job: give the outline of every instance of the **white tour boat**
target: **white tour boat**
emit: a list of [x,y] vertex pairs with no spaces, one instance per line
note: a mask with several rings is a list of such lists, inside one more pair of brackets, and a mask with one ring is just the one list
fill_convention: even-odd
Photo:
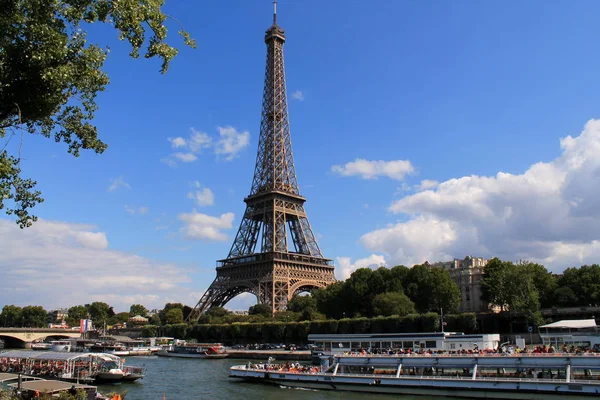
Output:
[[211,344],[195,344],[175,345],[170,348],[161,350],[157,354],[158,356],[184,358],[192,358],[215,359],[228,357],[228,353],[226,353],[226,349],[219,343],[213,343]]
[[272,363],[237,365],[230,368],[230,377],[256,381],[290,387],[392,394],[431,395],[470,398],[513,399],[527,400],[532,399],[557,400],[580,399],[585,396],[598,397],[600,393],[600,357],[590,353],[578,355],[553,353],[537,355],[512,354],[418,355],[338,355],[323,358],[321,367],[278,365]]
[[50,341],[50,345],[49,349],[50,351],[59,352],[70,352],[72,347],[72,342],[69,340],[53,340],[55,341]]

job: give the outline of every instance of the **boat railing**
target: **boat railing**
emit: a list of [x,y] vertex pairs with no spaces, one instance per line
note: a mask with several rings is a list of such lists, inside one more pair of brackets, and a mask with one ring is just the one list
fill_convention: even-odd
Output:
[[554,353],[487,353],[453,354],[442,353],[438,354],[427,354],[406,353],[392,354],[371,354],[335,353],[331,356],[336,357],[377,358],[408,357],[441,357],[462,358],[485,357],[596,357],[600,356],[600,353],[566,353],[556,352]]
[[129,374],[144,374],[146,369],[141,367],[128,366],[124,366],[122,370],[124,373]]
[[[404,379],[424,379],[441,380],[446,379],[470,381],[474,380],[471,376],[441,375],[416,375],[404,374],[397,376],[394,374],[381,374],[373,373],[367,374],[347,373],[315,372],[285,371],[274,369],[266,370],[263,368],[250,368],[246,365],[231,366],[231,369],[255,371],[273,373],[303,375],[316,375],[332,377],[338,376],[351,377],[366,377]],[[521,377],[482,376],[478,374],[476,380],[499,381],[537,382],[544,383],[566,383],[577,384],[581,383],[590,384],[599,384],[598,380],[571,379],[568,383],[565,378],[543,378],[531,377],[527,378]]]
[[[394,374],[369,374],[339,373],[335,375],[332,373],[319,373],[319,375],[326,376],[362,377],[392,378],[417,379],[428,379],[437,380],[446,379],[470,381],[474,380],[472,377],[444,375],[440,376],[424,375],[401,375],[398,377]],[[598,380],[588,380],[572,379],[568,382],[564,379],[554,378],[533,378],[511,377],[482,377],[478,375],[475,380],[500,381],[538,382],[542,383],[574,383],[599,384]],[[273,371],[277,373],[282,371]]]

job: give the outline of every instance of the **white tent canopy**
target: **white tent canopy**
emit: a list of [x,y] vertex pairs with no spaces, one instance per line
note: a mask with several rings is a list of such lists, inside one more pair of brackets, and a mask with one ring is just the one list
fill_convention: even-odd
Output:
[[544,325],[538,328],[557,328],[576,329],[589,328],[593,328],[597,327],[595,319],[584,319],[580,320],[563,320]]

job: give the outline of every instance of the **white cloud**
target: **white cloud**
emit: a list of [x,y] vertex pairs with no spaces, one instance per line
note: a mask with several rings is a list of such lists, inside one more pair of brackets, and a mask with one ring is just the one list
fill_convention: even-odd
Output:
[[171,143],[171,144],[173,148],[177,148],[184,147],[187,145],[187,140],[181,137],[172,138],[170,137],[166,139]]
[[118,311],[127,311],[132,303],[141,303],[150,308],[163,307],[167,298],[175,298],[190,304],[194,301],[188,298],[189,290],[181,285],[190,281],[187,271],[168,263],[158,262],[132,254],[109,249],[106,234],[89,225],[43,220],[39,219],[32,227],[22,230],[12,221],[0,220],[0,303],[24,305],[42,305],[46,308],[65,307],[97,301],[106,301]]
[[218,127],[220,138],[216,144],[215,153],[219,155],[224,155],[226,160],[229,161],[236,157],[239,152],[249,145],[250,135],[248,131],[239,132],[234,128],[230,126],[225,127]]
[[208,188],[202,188],[200,182],[196,181],[194,185],[198,190],[193,191],[188,193],[188,198],[194,200],[198,206],[209,206],[214,204],[214,195],[212,191]]
[[110,181],[110,185],[108,186],[107,191],[111,192],[115,191],[120,188],[131,189],[131,186],[125,181],[123,176],[119,176],[119,177],[111,179]]
[[469,254],[487,257],[494,256],[510,260],[527,259],[543,263],[554,271],[559,271],[567,267],[596,262],[600,256],[600,148],[600,120],[590,120],[578,137],[567,136],[560,141],[562,154],[553,161],[536,163],[522,174],[516,175],[500,172],[494,176],[468,176],[442,182],[435,189],[425,190],[395,201],[389,206],[392,212],[408,215],[409,220],[365,234],[360,240],[367,249],[388,254],[393,262],[410,264],[462,257]]
[[396,180],[403,180],[406,175],[412,174],[416,171],[410,161],[406,160],[382,161],[371,161],[363,159],[357,159],[344,165],[334,165],[330,170],[343,176],[359,176],[364,179],[375,179],[381,176],[384,176]]
[[344,280],[350,277],[350,276],[356,269],[363,268],[375,268],[386,265],[385,256],[373,254],[365,258],[357,259],[353,264],[350,257],[336,257],[337,263],[336,272],[339,279]]
[[220,217],[216,217],[201,213],[194,211],[190,213],[182,213],[177,217],[186,225],[181,229],[185,236],[191,239],[221,241],[225,241],[229,238],[220,230],[232,228],[234,217],[234,213],[223,213]]
[[172,154],[172,156],[183,162],[192,162],[196,160],[197,160],[197,156],[194,154],[189,152],[187,153],[177,152]]
[[196,161],[204,149],[213,148],[214,153],[218,156],[224,156],[225,160],[230,161],[235,158],[240,151],[247,147],[249,143],[250,135],[248,131],[239,132],[234,128],[230,126],[218,127],[219,137],[214,139],[206,133],[191,128],[191,132],[188,138],[179,137],[171,138],[167,138],[173,149],[179,149],[179,151],[172,153],[167,157],[162,158],[160,161],[173,168],[177,166],[178,162],[182,162],[187,163]]
[[149,208],[145,206],[136,207],[134,206],[125,205],[124,208],[126,212],[132,215],[138,214],[142,215],[147,213],[149,210]]
[[425,179],[426,180],[422,180],[418,186],[416,188],[421,191],[424,190],[431,189],[437,187],[439,184],[439,182],[435,180]]
[[300,101],[304,101],[305,97],[303,92],[299,90],[297,90],[292,94],[292,98]]
[[212,138],[208,134],[198,131],[191,127],[192,132],[187,142],[187,144],[190,150],[195,153],[200,153],[203,149],[211,147],[212,143]]

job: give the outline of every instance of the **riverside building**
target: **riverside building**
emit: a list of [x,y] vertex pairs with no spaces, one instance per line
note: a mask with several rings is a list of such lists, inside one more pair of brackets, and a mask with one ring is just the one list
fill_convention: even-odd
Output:
[[463,259],[455,259],[452,261],[433,263],[430,267],[442,267],[449,272],[450,276],[457,284],[461,293],[461,303],[459,309],[460,312],[484,312],[490,310],[489,305],[485,302],[481,300],[482,292],[482,284],[485,264],[486,265],[489,260],[479,257],[468,256]]

